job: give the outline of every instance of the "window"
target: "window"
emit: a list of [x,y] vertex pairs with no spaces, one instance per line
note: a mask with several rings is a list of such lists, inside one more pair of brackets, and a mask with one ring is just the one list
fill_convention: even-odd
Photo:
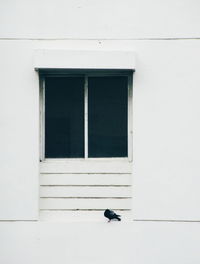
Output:
[[40,70],[41,88],[41,117],[42,121],[41,132],[41,137],[42,141],[41,148],[41,159],[47,159],[80,158],[84,159],[93,158],[130,158],[131,154],[130,143],[131,124],[130,126],[131,102],[131,85],[132,71],[109,71],[91,71],[62,71],[60,72]]

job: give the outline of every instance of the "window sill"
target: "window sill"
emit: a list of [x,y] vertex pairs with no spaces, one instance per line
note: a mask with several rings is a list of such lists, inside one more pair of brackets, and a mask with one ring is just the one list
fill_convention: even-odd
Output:
[[132,161],[131,161],[127,158],[91,158],[89,159],[45,159],[44,161],[40,162],[40,172],[43,173],[126,173],[132,173]]

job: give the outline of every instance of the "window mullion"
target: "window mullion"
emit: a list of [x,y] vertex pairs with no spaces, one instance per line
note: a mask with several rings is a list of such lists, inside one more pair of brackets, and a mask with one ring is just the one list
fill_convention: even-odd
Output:
[[87,160],[88,156],[88,76],[86,75],[85,74],[84,90],[84,149],[85,155],[84,155]]

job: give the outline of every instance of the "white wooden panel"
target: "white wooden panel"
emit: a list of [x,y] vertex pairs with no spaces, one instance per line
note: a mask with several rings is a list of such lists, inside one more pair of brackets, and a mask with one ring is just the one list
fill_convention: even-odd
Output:
[[69,69],[135,69],[135,56],[133,52],[129,51],[86,51],[81,50],[77,51],[73,50],[50,50],[44,49],[46,50],[35,50],[35,57],[34,55],[35,61],[34,66],[36,69],[43,68],[57,68],[62,69],[60,68]]
[[41,174],[40,179],[40,184],[43,185],[131,185],[131,174]]
[[[49,210],[42,211],[41,209],[40,214],[40,221],[65,221],[63,222],[70,221],[77,222],[88,221],[92,222],[94,221],[107,222],[107,220],[104,216],[103,214],[104,210],[100,211],[53,211]],[[132,212],[130,211],[123,211],[117,210],[116,213],[120,215],[121,215],[122,222],[132,220]]]
[[89,187],[83,186],[79,187],[71,186],[65,186],[61,187],[53,186],[49,187],[45,186],[44,187],[40,187],[40,197],[131,197],[131,187]]
[[54,161],[49,161],[41,162],[40,165],[40,172],[43,173],[132,173],[132,163],[129,162],[127,158],[126,160],[108,159],[107,161],[98,159],[100,160],[96,161],[98,160],[72,160],[58,161],[60,160]]
[[78,199],[74,199],[50,198],[41,198],[40,201],[40,209],[104,209],[108,208],[117,209],[131,209],[131,199],[81,199],[83,198]]

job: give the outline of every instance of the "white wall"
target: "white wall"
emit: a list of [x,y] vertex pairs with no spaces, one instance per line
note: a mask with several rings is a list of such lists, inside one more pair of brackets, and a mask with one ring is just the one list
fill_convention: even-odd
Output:
[[200,91],[199,89],[200,81],[199,69],[200,65],[200,41],[189,41],[176,40],[178,41],[163,41],[159,42],[155,41],[141,42],[138,48],[138,64],[137,71],[135,75],[134,92],[134,167],[134,177],[133,179],[135,188],[134,197],[135,218],[140,219],[200,220],[200,214],[198,207],[200,200],[199,187],[200,181],[199,177],[200,171],[200,126],[199,122],[200,112],[200,107],[199,103]]
[[[144,1],[100,1],[21,1],[1,1],[0,30],[0,125],[0,221],[0,229],[1,245],[0,262],[5,264],[20,263],[67,263],[100,263],[110,260],[116,263],[177,263],[190,263],[195,264],[200,262],[198,248],[200,212],[199,208],[200,194],[198,190],[200,169],[200,125],[199,121],[200,111],[199,101],[200,95],[200,77],[199,73],[200,63],[199,1]],[[136,71],[134,75],[133,100],[133,156],[134,160],[133,179],[133,219],[139,221],[106,224],[104,219],[99,219],[99,223],[69,223],[25,222],[13,223],[6,220],[38,220],[39,161],[39,92],[38,77],[33,68],[33,54],[36,49],[114,50],[135,51],[136,57]],[[105,235],[114,239],[113,243],[105,241]]]
[[63,0],[42,0],[29,1],[23,0],[1,0],[0,23],[1,27],[0,32],[0,36],[4,38],[41,38],[94,39],[120,39],[143,38],[151,38],[186,37],[200,37],[199,20],[199,6],[200,4],[198,0],[170,0],[166,1],[154,0],[150,1],[144,0],[100,0],[83,0],[69,1]]
[[0,201],[0,219],[4,220],[11,219],[37,219],[38,213],[38,180],[39,176],[38,161],[38,156],[39,148],[38,143],[39,125],[38,121],[39,111],[39,105],[38,101],[39,93],[37,76],[32,67],[32,54],[30,51],[30,44],[28,43],[1,41],[0,62],[1,79],[0,92],[0,111],[1,129],[0,144],[1,148],[0,153],[0,183]]
[[103,263],[130,264],[134,263],[141,264],[147,263],[150,264],[166,264],[170,263],[193,264],[199,264],[200,260],[199,253],[199,245],[200,227],[199,223],[186,223],[140,222],[125,224],[116,222],[108,223],[103,221],[100,223],[50,223],[46,222],[32,223],[1,223],[0,228],[1,240],[3,240],[0,249],[0,263],[7,264],[36,264],[40,264],[44,263],[53,264],[57,263],[62,264],[68,263],[83,264],[99,264]]
[[197,210],[200,197],[198,190],[199,180],[198,175],[200,171],[199,153],[200,141],[199,136],[200,132],[199,117],[200,111],[198,99],[200,95],[199,88],[200,79],[199,75],[200,57],[199,41],[193,40],[133,41],[102,41],[100,45],[98,41],[7,41],[0,42],[1,48],[2,96],[1,113],[3,124],[2,129],[1,144],[3,151],[1,155],[2,163],[1,172],[2,176],[1,193],[2,201],[0,210],[2,219],[35,219],[37,214],[38,184],[38,132],[39,128],[38,99],[38,78],[33,69],[33,54],[35,49],[41,48],[70,49],[75,48],[105,50],[119,49],[124,50],[134,50],[137,58],[136,71],[134,78],[133,96],[134,100],[133,113],[134,142],[133,153],[134,158],[133,183],[133,210],[135,219],[190,220],[200,220],[200,211]]

